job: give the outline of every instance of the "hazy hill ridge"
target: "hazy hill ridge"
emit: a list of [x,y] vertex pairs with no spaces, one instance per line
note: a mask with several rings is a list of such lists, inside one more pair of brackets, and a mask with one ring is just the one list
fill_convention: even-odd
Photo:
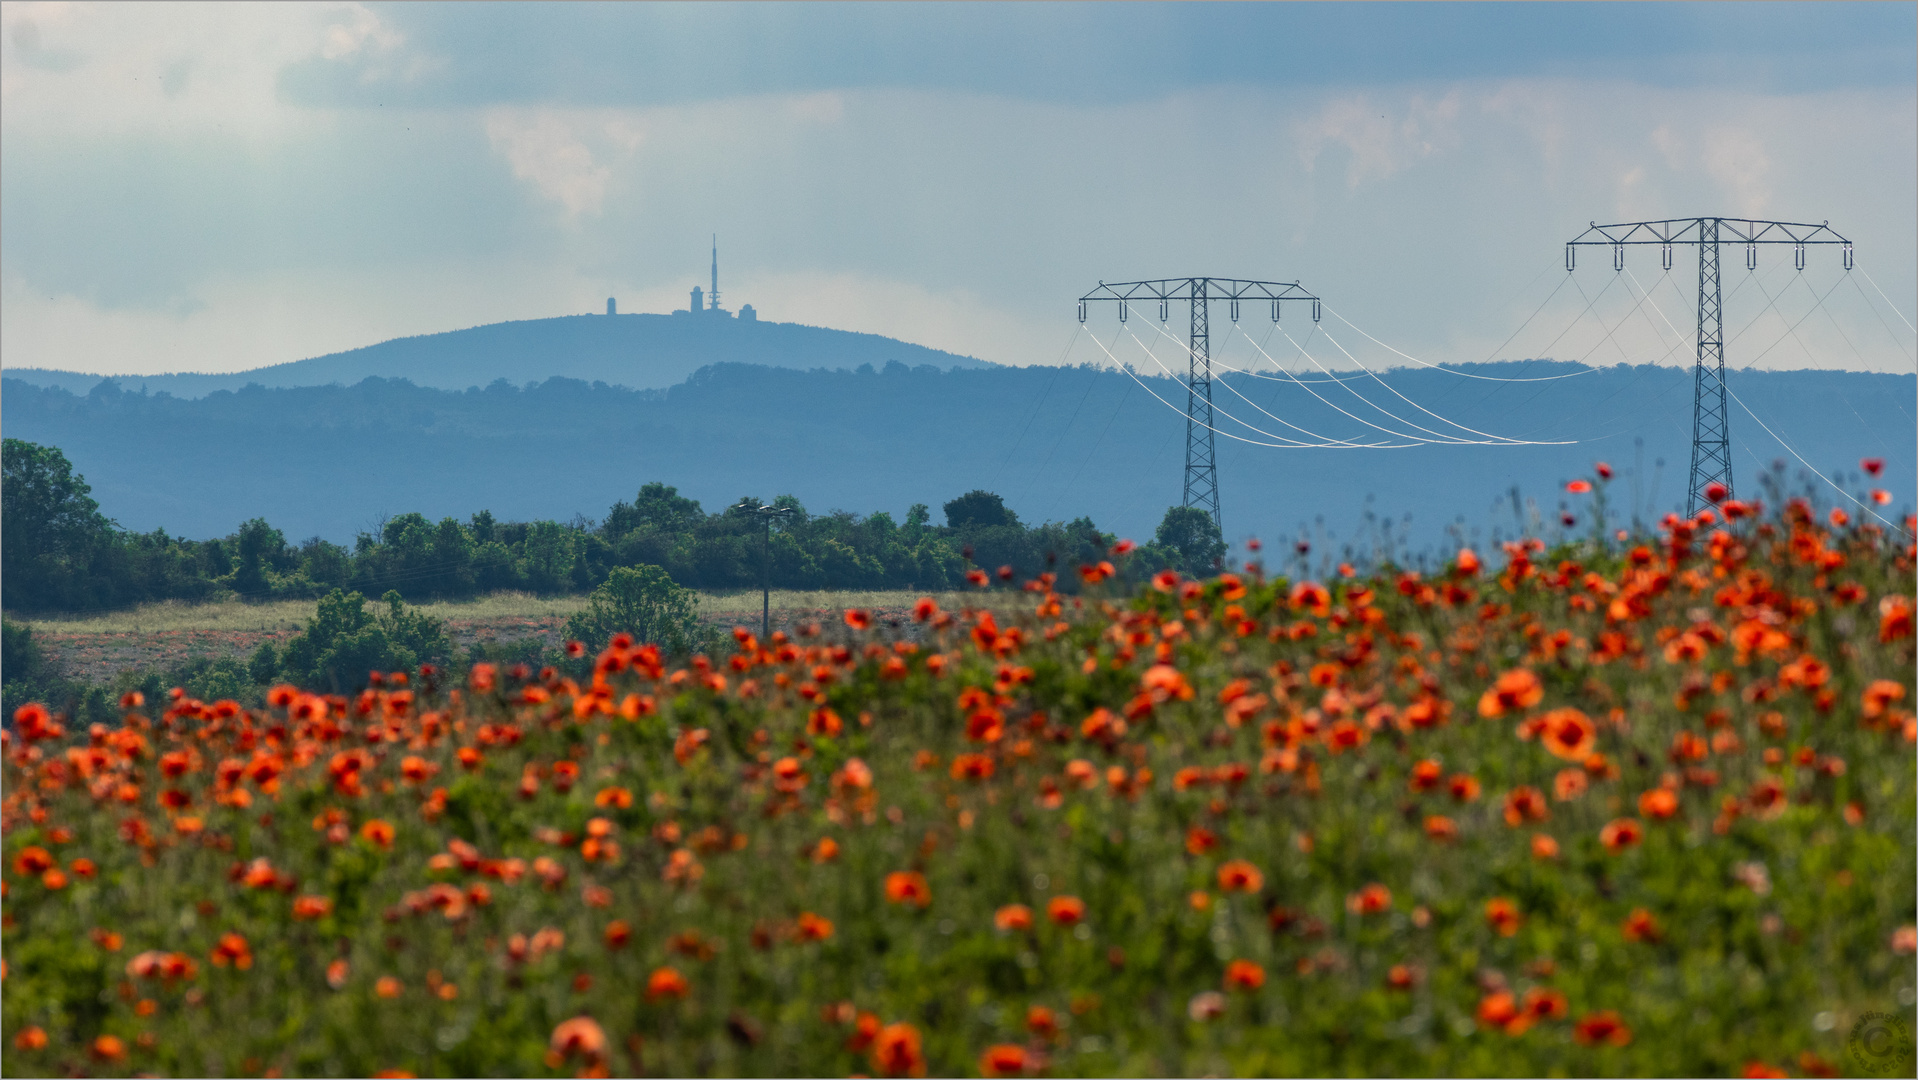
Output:
[[[682,382],[704,365],[742,363],[798,369],[880,367],[894,361],[908,367],[973,368],[995,366],[981,360],[873,334],[684,311],[673,314],[580,315],[498,323],[461,330],[399,338],[347,351],[228,374],[188,373],[116,376],[125,389],[192,399],[253,384],[274,388],[355,384],[369,377],[404,378],[418,386],[460,391],[504,379],[516,385],[560,377],[640,390],[669,387]],[[6,376],[83,395],[102,380],[99,375],[33,368],[7,368]]]
[[[125,527],[199,537],[225,534],[257,514],[297,539],[317,534],[343,543],[384,516],[416,510],[434,519],[489,510],[504,520],[597,518],[648,481],[664,481],[713,510],[746,495],[796,494],[811,510],[889,511],[899,520],[913,503],[937,504],[979,486],[997,492],[1027,522],[1089,516],[1102,527],[1144,540],[1179,496],[1185,422],[1122,373],[1091,368],[912,368],[896,363],[870,371],[810,371],[717,364],[666,390],[624,390],[556,377],[534,386],[445,391],[382,378],[345,386],[217,392],[199,400],[126,392],[107,382],[83,396],[7,379],[0,395],[0,422],[9,436],[61,447],[109,514]],[[1420,546],[1441,545],[1456,518],[1469,529],[1514,531],[1513,487],[1553,523],[1561,500],[1582,516],[1590,499],[1567,498],[1561,485],[1605,459],[1620,471],[1610,493],[1613,515],[1680,509],[1689,455],[1692,373],[1683,367],[1618,367],[1546,383],[1488,383],[1428,369],[1389,372],[1391,385],[1431,410],[1481,430],[1523,438],[1582,440],[1569,446],[1433,446],[1394,451],[1274,450],[1218,439],[1219,473],[1227,537],[1313,535],[1318,549],[1360,537],[1367,512],[1410,525]],[[1846,372],[1735,372],[1733,390],[1823,473],[1855,472],[1861,456],[1885,457],[1896,512],[1910,507],[1918,468],[1917,376]],[[1229,385],[1310,430],[1350,433],[1353,425],[1290,384],[1232,378]],[[1758,473],[1789,454],[1735,406],[1731,422],[1739,494],[1759,496]],[[1475,373],[1537,376],[1575,368],[1542,363],[1476,365]],[[1256,421],[1260,417],[1221,384],[1214,396],[1223,410]],[[1184,400],[1174,380],[1147,380],[1167,400]]]

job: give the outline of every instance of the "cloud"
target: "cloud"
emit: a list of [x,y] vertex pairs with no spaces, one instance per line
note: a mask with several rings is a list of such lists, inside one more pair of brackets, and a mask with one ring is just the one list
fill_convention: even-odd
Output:
[[606,153],[631,158],[645,137],[644,123],[633,116],[618,113],[595,115],[551,109],[501,108],[487,111],[483,125],[494,152],[506,160],[515,178],[529,183],[545,198],[562,207],[568,220],[601,213],[614,172],[603,159]]
[[1457,89],[1434,101],[1416,93],[1410,96],[1394,119],[1388,106],[1377,105],[1365,95],[1336,99],[1325,104],[1317,115],[1301,123],[1295,132],[1305,170],[1313,171],[1322,152],[1330,145],[1341,145],[1348,151],[1347,184],[1354,189],[1367,180],[1384,179],[1410,166],[1416,160],[1430,157],[1459,144],[1457,126],[1462,97]]
[[1772,192],[1768,181],[1771,165],[1764,143],[1752,132],[1742,129],[1720,129],[1707,134],[1704,142],[1703,161],[1708,174],[1722,185],[1735,209],[1742,215],[1760,217],[1772,200]]

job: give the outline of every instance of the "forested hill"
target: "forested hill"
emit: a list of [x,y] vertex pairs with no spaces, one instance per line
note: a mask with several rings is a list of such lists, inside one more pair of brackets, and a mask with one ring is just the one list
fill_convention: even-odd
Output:
[[[367,377],[400,378],[419,386],[455,390],[486,386],[502,378],[516,386],[556,376],[641,390],[673,386],[709,364],[742,363],[799,369],[881,367],[893,361],[909,367],[974,368],[993,366],[976,359],[876,335],[801,325],[681,312],[674,314],[583,315],[499,323],[449,332],[401,338],[343,352],[229,374],[176,374],[120,377],[125,389],[192,399],[253,384],[271,388],[356,384]],[[59,387],[83,395],[101,380],[99,375],[10,367],[6,375],[39,386]]]
[[[1123,373],[1085,368],[995,368],[947,370],[892,364],[866,374],[718,365],[666,390],[626,391],[555,378],[533,387],[448,392],[377,378],[346,386],[218,392],[196,401],[100,386],[83,397],[6,380],[0,414],[7,436],[62,448],[109,516],[128,529],[198,537],[225,535],[249,518],[264,517],[294,541],[313,535],[344,543],[385,516],[417,511],[434,520],[489,510],[503,521],[596,517],[649,482],[662,481],[713,509],[752,495],[793,494],[814,510],[905,513],[979,487],[998,493],[1025,522],[1089,517],[1104,529],[1144,541],[1180,496],[1185,420]],[[1277,450],[1219,437],[1218,472],[1226,539],[1314,537],[1315,553],[1373,541],[1378,521],[1410,522],[1414,545],[1435,548],[1455,521],[1484,535],[1518,528],[1510,493],[1535,500],[1545,525],[1556,523],[1565,482],[1607,459],[1620,473],[1610,488],[1611,513],[1655,517],[1682,502],[1690,451],[1692,377],[1688,368],[1616,367],[1553,382],[1489,383],[1434,370],[1389,372],[1391,387],[1435,413],[1484,432],[1538,440],[1578,440],[1563,446],[1430,446],[1401,450]],[[1884,457],[1897,511],[1910,507],[1918,464],[1914,376],[1833,372],[1737,372],[1731,386],[1740,399],[1823,473],[1856,473],[1860,457]],[[1263,420],[1235,391],[1303,428],[1355,438],[1362,429],[1289,382],[1220,382],[1214,396],[1225,413]],[[1731,423],[1739,495],[1762,495],[1756,479],[1776,459],[1801,467],[1735,403]],[[1434,428],[1440,424],[1373,386],[1368,395]],[[1356,398],[1333,383],[1313,388],[1357,414]],[[1183,403],[1183,389],[1165,379],[1146,381],[1161,397]],[[1528,376],[1576,370],[1569,365],[1532,364]],[[1515,364],[1477,367],[1478,374],[1518,373]],[[1220,419],[1226,431],[1261,438]],[[1590,497],[1569,501],[1584,516]]]

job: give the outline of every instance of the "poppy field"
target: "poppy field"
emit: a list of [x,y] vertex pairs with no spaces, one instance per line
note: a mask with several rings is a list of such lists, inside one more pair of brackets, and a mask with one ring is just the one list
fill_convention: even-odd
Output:
[[560,668],[393,672],[353,698],[276,687],[266,705],[126,698],[124,723],[76,730],[34,705],[18,711],[4,747],[4,1071],[11,1075],[1085,1075],[1090,1074],[1911,1075],[1913,1059],[1848,1057],[1847,1034],[1865,1013],[1912,1017],[1918,881],[1914,855],[1913,521],[1891,530],[1792,501],[1773,509],[1732,501],[1639,538],[1461,551],[1436,573],[1341,571],[1322,583],[1266,575],[1256,563],[1200,582],[1167,572],[1127,597],[1115,589],[1123,542],[1063,596],[1050,575],[1023,584],[1021,608],[922,601],[908,616],[858,610],[763,641],[742,627],[729,654],[674,659],[623,638]]

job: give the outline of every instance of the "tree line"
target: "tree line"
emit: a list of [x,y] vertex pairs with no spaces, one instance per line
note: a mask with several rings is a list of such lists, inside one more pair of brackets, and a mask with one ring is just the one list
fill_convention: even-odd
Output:
[[[646,483],[631,500],[616,501],[603,520],[502,522],[483,509],[464,521],[405,513],[358,534],[350,547],[314,537],[296,544],[262,518],[250,519],[226,536],[198,540],[122,529],[102,512],[88,485],[58,448],[4,439],[4,484],[0,488],[0,605],[12,613],[99,611],[170,599],[200,601],[231,595],[248,600],[319,598],[339,589],[375,598],[393,592],[408,602],[467,598],[510,589],[544,595],[585,594],[604,584],[616,568],[657,567],[680,586],[717,591],[758,586],[763,567],[773,587],[789,589],[946,589],[964,586],[968,570],[1010,567],[1016,581],[1052,569],[1066,589],[1077,587],[1076,567],[1105,559],[1116,538],[1084,517],[1068,522],[1025,523],[994,493],[975,489],[943,504],[944,524],[934,524],[929,505],[915,504],[899,522],[889,512],[812,514],[791,494],[771,500],[780,516],[751,513],[761,502],[750,496],[712,512],[665,483]],[[1170,567],[1197,574],[1212,572],[1225,550],[1216,527],[1201,510],[1170,508],[1155,537],[1125,562],[1133,575]]]

